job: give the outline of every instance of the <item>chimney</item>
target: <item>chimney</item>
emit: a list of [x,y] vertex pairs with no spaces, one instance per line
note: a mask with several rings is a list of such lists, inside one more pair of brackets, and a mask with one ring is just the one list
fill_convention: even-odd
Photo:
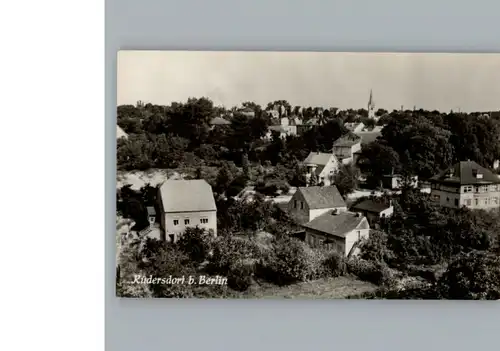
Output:
[[358,212],[356,212],[355,215],[355,217],[359,217],[358,218],[362,216],[362,214]]
[[331,214],[333,215],[337,215],[339,213],[338,209],[333,209]]

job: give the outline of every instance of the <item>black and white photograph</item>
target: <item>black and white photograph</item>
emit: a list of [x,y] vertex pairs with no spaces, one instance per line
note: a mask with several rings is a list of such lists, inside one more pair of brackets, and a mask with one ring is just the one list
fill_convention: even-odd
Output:
[[339,299],[500,300],[500,54],[207,51],[124,51],[117,53],[116,180],[116,297],[129,298]]

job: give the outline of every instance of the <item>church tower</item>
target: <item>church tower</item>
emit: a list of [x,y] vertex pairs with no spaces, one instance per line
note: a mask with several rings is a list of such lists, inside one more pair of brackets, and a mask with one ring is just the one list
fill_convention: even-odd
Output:
[[367,103],[368,118],[375,119],[375,102],[374,102],[372,90],[370,90],[370,94],[368,104]]

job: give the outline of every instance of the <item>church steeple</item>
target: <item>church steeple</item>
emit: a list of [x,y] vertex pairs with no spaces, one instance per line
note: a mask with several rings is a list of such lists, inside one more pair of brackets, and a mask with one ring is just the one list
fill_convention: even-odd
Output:
[[374,102],[372,89],[370,89],[370,94],[367,106],[368,116],[370,118],[374,118],[375,116],[375,110],[374,112],[375,106],[375,102]]

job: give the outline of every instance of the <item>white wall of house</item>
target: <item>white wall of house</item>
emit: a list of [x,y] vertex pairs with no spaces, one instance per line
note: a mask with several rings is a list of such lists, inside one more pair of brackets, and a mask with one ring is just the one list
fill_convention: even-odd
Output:
[[439,184],[431,184],[431,199],[440,205],[444,207],[459,208],[463,206],[473,209],[495,209],[500,208],[500,185],[482,185],[478,186],[472,185],[456,187]]
[[[336,157],[332,156],[318,176],[318,184],[323,181],[325,186],[329,186],[333,184],[332,177],[335,175],[339,168],[339,163]],[[306,181],[309,182],[311,175],[316,169],[319,166],[315,164],[305,164],[307,170],[306,177]]]
[[[199,212],[185,212],[165,213],[162,217],[162,228],[164,228],[165,234],[165,238],[167,241],[171,241],[170,235],[175,235],[175,241],[178,241],[180,235],[184,232],[186,228],[199,226],[200,227],[208,230],[212,229],[216,237],[217,233],[217,220],[216,211],[201,211]],[[184,222],[188,219],[189,223]]]
[[[369,227],[367,228],[363,228],[362,224],[358,227],[360,227],[349,232],[345,237],[345,245],[344,256],[348,256],[352,248],[357,241],[361,239],[368,239],[369,235]],[[367,221],[365,225],[368,225]]]
[[334,146],[333,151],[333,152],[337,158],[342,159],[342,163],[345,164],[352,162],[354,155],[354,153],[359,152],[361,149],[361,144],[360,142],[350,146]]

